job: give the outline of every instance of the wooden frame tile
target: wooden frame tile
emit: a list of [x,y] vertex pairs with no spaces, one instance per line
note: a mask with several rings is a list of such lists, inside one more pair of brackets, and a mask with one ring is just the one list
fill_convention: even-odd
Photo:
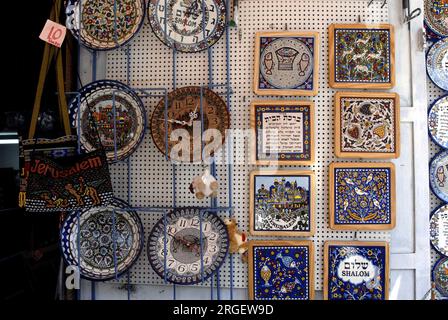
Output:
[[249,274],[248,279],[248,291],[250,300],[254,300],[255,293],[254,290],[255,285],[254,280],[254,247],[276,247],[289,246],[293,247],[306,246],[309,248],[308,265],[308,272],[309,300],[314,300],[314,243],[311,241],[249,241],[248,258],[248,270]]
[[344,246],[348,247],[353,246],[360,246],[364,247],[375,246],[380,246],[385,248],[385,266],[384,293],[385,301],[389,299],[390,268],[390,251],[388,242],[380,241],[376,242],[372,241],[326,241],[324,245],[324,278],[323,284],[324,300],[329,300],[329,287],[328,289],[329,281],[329,246]]
[[[396,222],[396,190],[395,169],[395,165],[392,163],[332,163],[329,167],[329,184],[330,188],[329,192],[330,210],[330,228],[334,230],[390,230],[395,228]],[[335,186],[335,169],[339,169],[343,168],[352,168],[356,169],[373,168],[383,168],[390,169],[390,196],[389,194],[390,202],[390,223],[382,224],[337,224],[335,221],[335,197],[336,193]]]
[[[253,134],[253,138],[251,142],[251,160],[253,164],[260,165],[313,165],[315,161],[315,118],[314,103],[311,101],[307,101],[263,100],[253,101],[251,105],[251,114],[250,123]],[[270,107],[276,107],[278,106],[293,107],[297,106],[298,107],[304,106],[310,108],[309,117],[310,115],[309,132],[310,137],[309,139],[310,157],[306,160],[287,160],[280,155],[280,159],[276,160],[262,159],[257,160],[258,152],[258,145],[256,111],[257,108]]]
[[[400,99],[399,95],[395,93],[365,92],[337,92],[335,95],[335,119],[334,123],[335,141],[335,153],[338,158],[350,158],[373,159],[394,159],[399,158],[400,154]],[[342,150],[342,128],[341,117],[343,113],[341,102],[342,98],[365,98],[366,100],[373,99],[394,99],[394,119],[393,123],[394,127],[394,146],[395,152],[371,152],[367,151],[363,152],[345,151]]]
[[[315,231],[315,197],[316,193],[315,188],[315,173],[312,171],[288,170],[264,170],[262,171],[258,170],[250,172],[250,189],[249,220],[250,234],[253,236],[281,236],[292,237],[303,236],[305,237],[314,235]],[[298,176],[304,176],[309,177],[309,185],[310,189],[309,192],[310,196],[308,200],[310,220],[309,221],[309,231],[283,231],[279,230],[265,231],[255,231],[255,177],[257,176],[291,177]]]
[[[351,89],[355,88],[360,89],[392,89],[395,85],[395,48],[394,27],[390,24],[333,24],[329,26],[329,77],[330,87],[335,88],[346,88]],[[378,29],[389,31],[390,39],[389,57],[390,59],[389,82],[368,82],[346,81],[338,81],[336,78],[336,56],[335,31],[338,29],[345,29],[350,30],[363,29],[367,30]],[[347,52],[351,52],[351,48],[347,48]],[[375,53],[371,52],[374,56]]]
[[[253,86],[255,94],[260,95],[289,96],[287,95],[298,96],[315,96],[318,92],[318,87],[320,47],[319,32],[309,32],[285,31],[283,32],[257,32],[255,36],[255,48],[254,79]],[[313,65],[313,85],[312,90],[300,89],[260,89],[259,85],[260,79],[260,64],[261,46],[260,42],[262,37],[294,38],[303,37],[310,38],[314,38],[314,50],[313,55],[314,61],[312,61]]]

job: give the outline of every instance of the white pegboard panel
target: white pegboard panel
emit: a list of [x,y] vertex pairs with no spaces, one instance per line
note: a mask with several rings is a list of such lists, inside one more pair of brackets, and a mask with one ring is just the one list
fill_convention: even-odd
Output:
[[[375,1],[367,8],[368,0],[244,0],[239,2],[239,27],[241,31],[241,40],[235,29],[231,29],[230,52],[232,97],[231,102],[231,129],[249,129],[249,108],[251,101],[258,99],[275,98],[256,96],[252,92],[254,40],[255,31],[280,31],[284,29],[302,31],[319,31],[321,39],[319,86],[319,95],[312,98],[316,105],[316,164],[310,168],[316,172],[317,179],[316,234],[312,239],[315,245],[315,288],[322,291],[323,275],[323,243],[327,240],[390,240],[389,232],[337,232],[329,229],[328,176],[328,165],[337,160],[334,155],[333,122],[333,98],[335,90],[328,88],[328,26],[332,23],[355,23],[359,20],[368,23],[389,22],[388,7],[381,8],[382,1]],[[131,159],[131,205],[141,207],[172,205],[172,185],[173,167],[156,148],[148,131],[142,144]],[[157,39],[147,22],[130,46],[130,86],[137,88],[162,87],[173,90],[173,53]],[[192,54],[177,53],[176,58],[177,87],[208,84],[208,61],[206,52]],[[249,172],[256,168],[245,164],[235,164],[233,168],[233,201],[234,213],[242,230],[248,230],[249,182]],[[179,165],[175,167],[176,173],[177,206],[199,205],[206,206],[206,202],[198,203],[188,191],[188,184],[203,169],[197,165]],[[162,280],[152,271],[147,259],[146,248],[131,272],[131,284],[163,284]],[[107,53],[107,78],[126,82],[127,61],[124,49]],[[226,83],[225,35],[213,48],[213,83]],[[116,195],[127,200],[127,165],[115,163],[111,168]],[[247,288],[247,265],[242,263],[239,256],[233,256],[233,288]],[[141,213],[146,238],[155,223],[163,214]],[[229,263],[228,258],[220,273],[221,286],[230,287]],[[217,168],[222,190],[227,188],[227,167],[223,165]],[[144,98],[148,118],[160,98]],[[245,152],[245,144],[235,144],[232,149],[235,155]],[[228,197],[221,193],[218,206],[227,206]],[[257,239],[277,239],[272,237],[261,237]],[[305,170],[311,167],[296,167]]]

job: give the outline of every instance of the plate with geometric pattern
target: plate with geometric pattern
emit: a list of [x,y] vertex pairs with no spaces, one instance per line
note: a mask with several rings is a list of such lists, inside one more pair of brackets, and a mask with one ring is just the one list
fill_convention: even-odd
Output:
[[140,255],[143,247],[144,235],[142,223],[137,213],[129,208],[129,205],[116,197],[108,206],[90,209],[80,213],[72,212],[65,218],[61,231],[61,246],[64,259],[68,265],[79,266],[81,276],[91,281],[103,281],[117,278],[131,268]]

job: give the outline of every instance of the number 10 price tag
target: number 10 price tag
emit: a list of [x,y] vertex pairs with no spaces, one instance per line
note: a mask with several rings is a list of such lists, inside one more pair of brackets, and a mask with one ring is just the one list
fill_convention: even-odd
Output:
[[65,38],[66,34],[66,27],[63,26],[48,19],[39,37],[40,39],[60,48]]

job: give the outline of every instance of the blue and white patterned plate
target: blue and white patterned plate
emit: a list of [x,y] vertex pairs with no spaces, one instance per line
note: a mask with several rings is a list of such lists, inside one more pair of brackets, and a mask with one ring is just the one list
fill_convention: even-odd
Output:
[[433,247],[437,252],[444,256],[448,257],[448,205],[443,205],[438,208],[431,214],[430,223],[430,240]]
[[79,266],[81,277],[95,281],[103,281],[115,278],[128,270],[139,257],[143,247],[144,236],[142,224],[137,212],[131,210],[128,204],[122,200],[115,198],[109,206],[89,209],[79,214],[75,212],[69,214],[64,221],[61,231],[61,247],[64,260],[68,265]]
[[443,201],[447,203],[448,201],[448,151],[442,151],[435,156],[431,161],[430,166],[430,185],[431,189],[436,196]]
[[440,40],[433,45],[428,52],[427,57],[427,71],[428,75],[435,85],[443,90],[448,91],[448,38]]
[[[75,97],[71,102],[69,107],[72,126],[76,128],[79,136],[81,147],[88,152],[95,150],[99,147],[97,129],[102,142],[108,161],[113,162],[123,160],[130,156],[138,147],[142,141],[144,137],[146,125],[146,117],[143,103],[139,96],[129,87],[121,82],[110,80],[102,80],[93,82],[80,89],[80,97]],[[92,118],[96,123],[96,129],[93,123]]]
[[447,95],[440,98],[433,103],[429,110],[428,117],[428,126],[429,134],[431,138],[436,144],[445,149],[448,149],[448,95]]
[[432,280],[435,284],[435,286],[437,290],[442,296],[447,297],[448,297],[448,258],[441,258],[435,265],[432,271]]

